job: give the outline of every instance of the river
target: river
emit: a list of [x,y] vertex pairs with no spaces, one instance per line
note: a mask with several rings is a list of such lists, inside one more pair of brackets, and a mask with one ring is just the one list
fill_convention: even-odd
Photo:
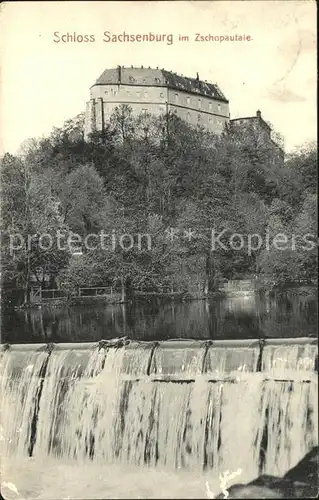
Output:
[[220,339],[292,337],[315,336],[317,331],[317,301],[314,289],[302,290],[291,289],[281,293],[275,293],[270,296],[254,294],[221,299],[197,300],[186,302],[151,300],[136,304],[99,304],[69,307],[42,306],[26,311],[16,309],[2,313],[2,342],[7,343],[72,342],[96,341],[124,336],[137,340],[160,340],[173,338]]

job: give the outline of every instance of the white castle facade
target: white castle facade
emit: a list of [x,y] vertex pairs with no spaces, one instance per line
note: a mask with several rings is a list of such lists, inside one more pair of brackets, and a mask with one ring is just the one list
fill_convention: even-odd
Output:
[[85,125],[85,137],[94,131],[101,131],[110,116],[116,107],[125,104],[131,107],[133,114],[149,113],[153,115],[160,115],[172,112],[191,125],[200,125],[214,133],[219,134],[224,130],[225,124],[229,122],[229,103],[217,85],[201,81],[198,77],[193,79],[181,76],[163,69],[139,68],[125,68],[120,66],[115,69],[106,69],[90,89],[90,101],[86,104]]
[[220,135],[225,129],[225,125],[230,125],[235,131],[240,129],[259,136],[278,152],[279,156],[284,157],[283,144],[274,139],[276,133],[263,118],[259,109],[255,116],[242,118],[230,119],[229,102],[217,84],[213,84],[200,80],[198,74],[196,78],[185,77],[163,69],[126,67],[118,66],[117,68],[105,70],[96,81],[90,89],[90,100],[86,103],[85,122],[85,138],[95,131],[103,131],[105,126],[116,107],[124,104],[128,105],[135,116],[146,113],[157,116],[174,113],[183,120],[193,126],[199,125],[216,135]]

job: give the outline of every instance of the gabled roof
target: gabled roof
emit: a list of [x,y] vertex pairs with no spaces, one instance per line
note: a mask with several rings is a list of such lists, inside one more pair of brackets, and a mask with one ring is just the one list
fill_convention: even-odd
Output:
[[202,81],[197,78],[184,77],[163,69],[142,68],[129,68],[120,67],[112,69],[106,69],[96,81],[94,85],[121,84],[144,86],[161,86],[196,94],[227,102],[228,101],[218,86],[218,85]]
[[222,92],[216,84],[214,84],[202,81],[196,78],[184,77],[165,70],[161,70],[169,87],[176,89],[183,90],[192,93],[196,93],[210,97],[228,102],[226,98]]

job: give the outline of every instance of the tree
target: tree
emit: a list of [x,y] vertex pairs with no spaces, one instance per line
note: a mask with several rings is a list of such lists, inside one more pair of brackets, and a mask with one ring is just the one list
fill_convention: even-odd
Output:
[[307,143],[297,151],[290,155],[287,160],[287,166],[290,171],[296,171],[300,173],[301,179],[303,189],[312,193],[316,193],[317,187],[318,158],[317,155],[317,145],[314,143]]
[[[289,279],[310,279],[316,268],[315,251],[298,248],[287,253],[258,247],[248,252],[247,241],[253,235],[285,233],[292,239],[293,233],[302,243],[304,235],[315,230],[315,189],[313,176],[316,168],[316,153],[311,146],[292,156],[283,165],[269,143],[252,133],[238,133],[230,127],[217,137],[200,127],[191,127],[172,113],[155,117],[146,113],[136,117],[129,106],[118,106],[102,130],[95,132],[85,142],[82,114],[66,122],[47,137],[25,143],[16,158],[6,154],[2,161],[3,219],[6,230],[3,234],[5,273],[25,289],[27,299],[31,277],[43,278],[46,266],[53,264],[50,274],[52,283],[58,273],[61,284],[69,291],[87,283],[99,286],[116,281],[121,283],[123,294],[133,296],[135,290],[156,290],[163,288],[190,290],[195,282],[208,291],[217,290],[221,281],[256,274],[271,274],[282,281]],[[55,244],[45,251],[41,246],[40,236],[45,232],[53,237],[58,231],[77,234],[82,240],[92,234],[97,242],[102,235],[108,235],[111,249],[83,247],[83,255],[76,260],[70,258],[68,250],[61,253]],[[10,234],[21,233],[24,242],[32,234],[31,243],[10,253]],[[235,232],[246,241],[244,246],[236,249],[229,240]],[[212,248],[212,231],[218,234],[223,231],[222,244]],[[170,240],[168,229],[177,230],[177,237]],[[138,247],[140,235],[144,235],[144,247]],[[119,244],[124,235],[127,246]],[[147,238],[151,239],[151,249],[147,244]],[[112,237],[116,243],[112,249]]]
[[104,186],[103,179],[99,175],[93,165],[80,165],[65,176],[57,190],[60,202],[59,204],[61,216],[65,224],[73,231],[82,236],[99,231],[102,227],[103,219],[108,210],[109,203]]
[[124,104],[119,105],[121,106],[116,106],[110,118],[110,124],[113,129],[116,133],[117,137],[124,143],[130,139],[133,135],[135,131],[134,124],[134,120],[132,112],[132,108],[128,105]]
[[2,236],[2,252],[4,264],[2,281],[13,283],[24,290],[24,303],[28,305],[30,298],[30,290],[32,277],[43,280],[44,274],[55,276],[60,268],[67,264],[68,258],[68,253],[58,248],[56,236],[58,230],[62,233],[66,231],[58,212],[58,201],[53,197],[49,186],[45,181],[44,176],[35,175],[31,167],[27,162],[6,153],[1,163],[2,219],[4,230]]

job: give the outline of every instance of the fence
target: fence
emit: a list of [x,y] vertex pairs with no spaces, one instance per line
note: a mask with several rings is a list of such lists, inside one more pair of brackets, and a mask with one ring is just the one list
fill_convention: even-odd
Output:
[[54,299],[66,297],[66,293],[63,291],[59,289],[45,289],[39,288],[37,289],[32,289],[31,292],[31,302],[35,302],[39,300],[40,302],[43,300],[54,300]]
[[103,296],[108,296],[112,297],[114,292],[114,291],[113,287],[109,286],[110,287],[93,287],[79,288],[78,292],[78,296],[81,297]]
[[[30,298],[31,302],[38,302],[54,300],[67,297],[67,293],[65,291],[58,289],[52,289],[32,288],[31,291]],[[83,297],[106,296],[113,297],[113,294],[119,291],[110,286],[108,287],[80,287],[77,292],[75,296]]]
[[[99,287],[79,287],[77,291],[73,296],[82,297],[101,297],[106,296],[113,298],[113,294],[121,294],[121,289],[117,286],[103,286]],[[59,289],[49,289],[33,288],[31,291],[31,302],[40,302],[48,300],[48,301],[61,298],[66,297],[67,293]],[[223,291],[227,293],[235,292],[240,293],[244,291],[254,291],[256,286],[255,280],[245,279],[247,280],[239,280],[229,281],[223,284],[220,288]],[[140,288],[137,292],[137,294],[148,295],[156,294],[169,295],[173,295],[181,293],[182,291],[178,286],[167,286],[163,285],[153,289],[153,290]],[[195,288],[200,292],[201,288],[199,283]]]

